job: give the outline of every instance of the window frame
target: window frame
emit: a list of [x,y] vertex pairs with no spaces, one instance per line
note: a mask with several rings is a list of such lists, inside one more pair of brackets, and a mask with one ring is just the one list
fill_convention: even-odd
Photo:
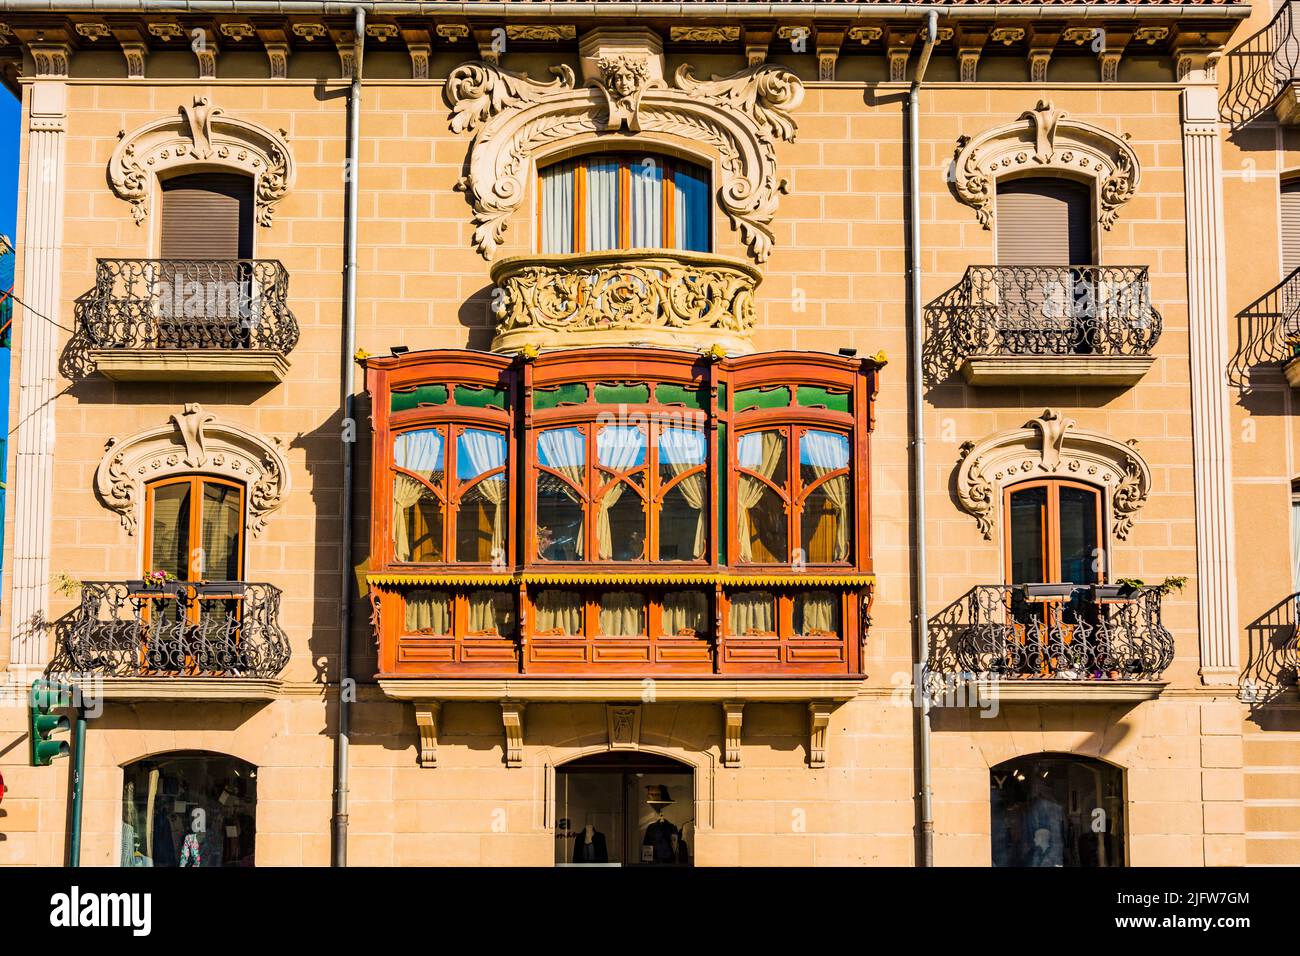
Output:
[[1101,567],[1097,573],[1098,585],[1107,583],[1109,561],[1108,530],[1105,520],[1105,489],[1090,483],[1061,478],[1045,478],[1018,482],[1005,486],[1002,491],[1004,556],[1003,565],[1004,581],[1008,586],[1012,586],[1012,519],[1011,498],[1013,493],[1042,487],[1047,490],[1046,511],[1040,545],[1043,550],[1045,575],[1052,580],[1019,583],[1040,583],[1083,584],[1083,582],[1061,582],[1060,528],[1060,493],[1063,488],[1074,488],[1086,491],[1093,495],[1095,506],[1096,534],[1094,550],[1100,550]]
[[179,484],[188,484],[190,488],[190,501],[199,503],[199,507],[191,506],[186,534],[189,544],[185,579],[180,579],[185,583],[199,583],[210,580],[200,573],[196,575],[194,564],[195,550],[202,550],[203,485],[216,484],[236,489],[240,496],[240,514],[237,553],[239,576],[232,580],[245,581],[247,572],[245,560],[248,489],[245,483],[205,473],[191,473],[160,478],[144,483],[144,532],[142,536],[141,565],[145,574],[152,570],[155,495],[158,488]]
[[[715,247],[712,208],[713,183],[714,177],[711,165],[652,150],[641,151],[616,150],[608,152],[596,151],[561,157],[538,163],[535,168],[536,206],[535,248],[538,254],[543,254],[544,226],[546,211],[543,173],[564,163],[572,163],[574,175],[571,244],[574,255],[625,252],[637,248],[647,248],[712,255]],[[593,161],[618,162],[618,244],[612,249],[596,250],[588,249],[585,228],[585,213],[587,202],[587,164]],[[662,185],[662,244],[657,247],[636,247],[631,244],[631,167],[647,158],[651,158],[663,168]],[[675,246],[676,226],[676,178],[679,166],[689,168],[697,172],[706,184],[706,197],[710,197],[704,220],[707,250],[685,250]]]
[[[852,567],[857,564],[858,494],[854,479],[855,435],[854,426],[836,421],[811,421],[804,417],[799,420],[738,421],[732,431],[728,480],[731,484],[729,500],[739,502],[738,486],[740,475],[748,475],[762,482],[785,501],[787,546],[787,554],[784,560],[772,562],[744,561],[740,558],[738,511],[729,516],[731,543],[734,547],[733,564],[755,568],[790,567],[795,549],[802,550],[802,527],[803,511],[810,493],[833,478],[843,475],[849,479],[846,505],[849,543],[847,555],[841,561],[811,562],[804,554],[804,565],[836,569]],[[766,431],[780,431],[786,439],[786,476],[787,488],[785,492],[763,476],[741,465],[739,459],[739,442],[743,437]],[[800,461],[803,436],[810,431],[828,432],[844,438],[848,446],[848,466],[821,476],[805,486],[801,474]]]
[[[390,485],[387,498],[392,515],[389,525],[388,544],[394,566],[420,568],[454,565],[464,567],[482,567],[495,565],[492,556],[485,561],[461,561],[456,556],[456,526],[461,500],[476,486],[496,474],[503,474],[507,487],[506,499],[500,506],[506,509],[506,526],[501,558],[502,562],[511,563],[511,535],[513,531],[511,482],[512,430],[497,422],[478,422],[466,419],[454,419],[442,421],[414,421],[400,424],[389,432],[387,462]],[[396,554],[396,544],[392,538],[392,526],[396,519],[397,509],[390,483],[400,474],[414,480],[432,492],[441,505],[443,513],[442,532],[442,561],[400,560]],[[441,491],[414,472],[395,464],[395,447],[398,439],[405,434],[436,429],[443,437],[444,487]],[[455,478],[459,439],[466,430],[490,431],[504,439],[505,459],[503,463],[467,481]]]

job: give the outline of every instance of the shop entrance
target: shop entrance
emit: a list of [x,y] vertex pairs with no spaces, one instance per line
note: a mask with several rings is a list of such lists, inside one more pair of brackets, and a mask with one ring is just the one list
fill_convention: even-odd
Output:
[[1092,758],[1052,754],[1034,754],[1004,762],[990,771],[992,858],[994,867],[1113,867],[1125,865],[1123,772],[1117,767]]
[[693,768],[666,757],[638,752],[605,752],[576,760],[556,768],[555,863],[564,866],[691,866],[695,850]]

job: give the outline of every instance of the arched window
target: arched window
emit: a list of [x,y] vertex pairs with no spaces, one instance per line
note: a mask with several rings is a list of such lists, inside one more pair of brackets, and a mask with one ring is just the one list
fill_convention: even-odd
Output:
[[753,431],[739,435],[736,446],[738,559],[745,564],[787,564],[798,558],[809,564],[830,564],[850,561],[852,553],[850,454],[850,436],[841,432],[790,425]]
[[1124,816],[1125,807],[1123,771],[1096,759],[1068,755],[1035,754],[1006,761],[990,770],[992,864],[996,867],[1112,867],[1125,865]]
[[639,248],[709,252],[711,247],[709,177],[707,169],[685,161],[653,154],[598,154],[555,163],[540,170],[538,246],[543,254],[553,255]]
[[221,754],[183,750],[140,760],[125,766],[122,815],[121,865],[147,867],[235,867],[255,865],[257,768],[243,760]]
[[245,526],[245,487],[239,482],[203,475],[188,475],[157,480],[146,485],[145,573],[163,571],[180,581],[240,581],[243,576],[243,530]]
[[1006,575],[1008,584],[1049,583],[1091,584],[1100,582],[1104,574],[1104,551],[1102,541],[1102,495],[1100,489],[1086,484],[1060,480],[1020,483],[1006,488],[1004,513],[1007,517]]

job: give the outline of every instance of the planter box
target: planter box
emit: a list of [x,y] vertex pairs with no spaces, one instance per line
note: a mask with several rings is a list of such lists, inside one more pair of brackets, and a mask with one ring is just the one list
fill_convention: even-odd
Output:
[[174,598],[187,586],[185,582],[169,582],[159,586],[150,586],[142,579],[132,579],[125,582],[130,597]]
[[1032,601],[1061,600],[1070,600],[1076,591],[1081,589],[1080,585],[1059,583],[1037,583],[1022,585],[1026,599]]

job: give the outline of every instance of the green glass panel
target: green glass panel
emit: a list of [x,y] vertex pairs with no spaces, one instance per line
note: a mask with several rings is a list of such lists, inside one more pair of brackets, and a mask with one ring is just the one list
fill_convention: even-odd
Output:
[[460,406],[484,408],[496,408],[504,411],[507,406],[507,395],[505,389],[463,385],[457,385],[454,392],[456,404]]
[[534,389],[533,394],[533,408],[538,409],[548,409],[567,404],[582,404],[586,402],[588,397],[587,385],[580,383],[571,383],[547,389]]
[[768,409],[789,407],[791,400],[791,389],[787,386],[745,389],[737,392],[735,398],[735,411],[743,411],[755,408]]
[[818,386],[802,385],[797,387],[796,396],[798,405],[805,407],[823,407],[830,410],[849,413],[849,394],[842,392],[834,392]]
[[724,411],[727,407],[727,387],[726,383],[719,382],[717,387],[718,401],[718,407]]
[[407,389],[392,392],[390,398],[390,412],[396,412],[408,410],[424,405],[441,405],[447,403],[448,391],[446,385],[436,384],[426,384]]
[[603,404],[645,404],[649,402],[650,389],[648,384],[603,384],[599,383],[594,386],[596,403]]
[[660,383],[655,386],[655,398],[658,403],[666,405],[681,405],[689,408],[703,410],[707,399],[707,391],[704,387],[690,388],[674,384]]

